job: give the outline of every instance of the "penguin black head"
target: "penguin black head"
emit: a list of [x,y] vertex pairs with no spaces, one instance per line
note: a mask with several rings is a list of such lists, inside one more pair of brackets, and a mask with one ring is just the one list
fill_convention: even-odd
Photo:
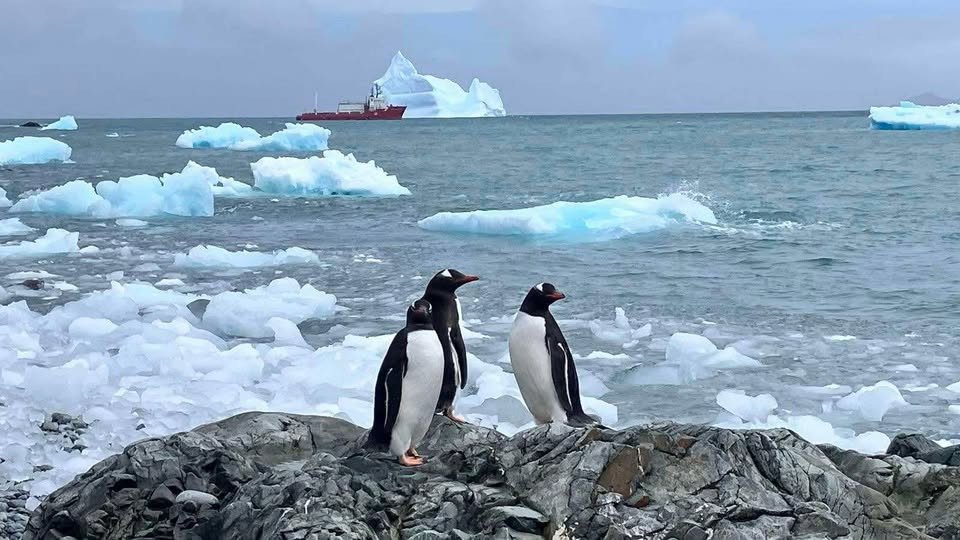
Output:
[[432,316],[431,309],[431,305],[427,300],[420,298],[408,307],[406,317],[406,325],[412,325],[431,324]]
[[521,311],[533,314],[546,311],[550,305],[559,300],[565,298],[564,294],[555,288],[554,284],[548,283],[540,283],[531,288],[525,298],[521,307]]
[[450,293],[455,291],[461,286],[467,283],[475,281],[479,279],[477,276],[464,274],[454,269],[446,269],[437,273],[430,281],[427,286],[427,291],[428,295],[432,291],[442,291]]

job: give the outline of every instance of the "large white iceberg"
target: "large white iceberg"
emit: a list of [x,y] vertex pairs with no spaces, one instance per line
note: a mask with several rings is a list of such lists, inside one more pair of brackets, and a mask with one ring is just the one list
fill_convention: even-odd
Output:
[[330,130],[313,124],[299,124],[287,123],[285,128],[265,137],[252,128],[239,125],[228,121],[216,127],[202,126],[196,129],[184,131],[177,139],[176,146],[183,148],[226,148],[234,150],[277,151],[318,151],[327,149]]
[[38,137],[26,136],[0,142],[0,165],[35,164],[46,163],[52,161],[66,161],[70,158],[72,151],[70,146],[60,141],[47,137]]
[[68,115],[59,118],[58,120],[41,128],[41,130],[78,130],[78,125],[73,115]]
[[285,250],[280,250],[269,253],[245,251],[230,251],[217,246],[198,245],[190,249],[188,253],[176,255],[174,265],[181,267],[202,268],[206,267],[221,268],[251,268],[286,265],[291,264],[314,264],[319,263],[319,258],[314,252],[298,247],[292,247]]
[[712,224],[718,223],[714,213],[707,207],[683,194],[677,193],[666,196],[651,198],[620,196],[586,202],[560,202],[528,208],[504,210],[481,210],[466,212],[442,212],[418,221],[420,228],[436,231],[501,235],[562,235],[572,238],[584,237],[588,239],[611,238],[663,229],[673,224],[692,222]]
[[899,106],[889,107],[871,107],[869,117],[872,129],[887,130],[935,130],[960,128],[960,104],[952,104],[936,106],[928,106],[918,105],[909,101],[901,101]]
[[0,260],[11,258],[33,258],[64,253],[71,253],[79,251],[78,243],[79,233],[71,232],[57,228],[49,228],[42,237],[32,241],[26,241],[4,244],[0,244]]
[[85,215],[97,217],[146,217],[166,214],[184,216],[212,216],[214,211],[214,189],[236,190],[233,184],[240,184],[249,189],[248,185],[218,176],[215,169],[189,162],[180,173],[166,174],[160,178],[144,174],[121,178],[117,181],[101,181],[95,187],[89,182],[77,180],[22,198],[11,208],[11,212],[41,212],[72,215]]
[[312,156],[307,158],[279,157],[265,157],[251,164],[256,187],[265,192],[292,195],[371,195],[375,196],[410,195],[410,190],[399,184],[395,175],[389,175],[372,161],[360,162],[351,154],[344,154],[336,150],[324,151],[323,157]]
[[381,87],[387,103],[395,105],[407,105],[403,118],[468,117],[505,116],[505,109],[498,90],[474,78],[467,92],[460,85],[448,79],[418,73],[417,69],[398,51],[383,76],[374,82]]

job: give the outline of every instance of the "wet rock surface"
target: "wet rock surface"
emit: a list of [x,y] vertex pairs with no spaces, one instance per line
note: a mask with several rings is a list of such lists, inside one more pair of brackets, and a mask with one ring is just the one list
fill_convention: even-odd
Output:
[[508,437],[481,427],[459,425],[438,417],[418,450],[428,459],[422,467],[403,468],[389,455],[361,451],[365,431],[340,419],[272,413],[245,413],[189,432],[140,441],[98,464],[46,498],[26,523],[25,539],[88,538],[250,539],[257,538],[560,538],[742,539],[779,538],[960,538],[960,467],[917,459],[939,450],[917,439],[888,455],[870,456],[807,443],[788,430],[744,431],[668,423],[614,430],[546,425]]

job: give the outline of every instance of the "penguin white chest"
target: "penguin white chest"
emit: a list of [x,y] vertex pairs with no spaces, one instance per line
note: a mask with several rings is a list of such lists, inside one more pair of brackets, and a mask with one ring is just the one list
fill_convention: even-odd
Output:
[[408,333],[406,350],[407,360],[407,369],[401,386],[401,402],[391,438],[391,451],[398,455],[420,442],[428,429],[434,415],[434,409],[440,393],[444,367],[442,346],[434,330],[420,330]]
[[511,363],[523,399],[538,424],[555,421],[566,422],[567,418],[558,398],[552,375],[551,358],[546,347],[546,322],[544,318],[532,316],[522,312],[518,312],[511,331],[508,344]]

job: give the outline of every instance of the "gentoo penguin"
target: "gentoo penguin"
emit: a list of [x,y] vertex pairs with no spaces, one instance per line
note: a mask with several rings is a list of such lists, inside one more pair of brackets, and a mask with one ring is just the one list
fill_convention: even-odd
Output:
[[562,422],[572,425],[592,424],[597,422],[583,412],[580,398],[578,377],[572,356],[566,341],[556,321],[549,310],[550,304],[566,297],[550,283],[540,283],[529,290],[517,314],[509,338],[509,354],[515,377],[525,403],[538,424],[553,422]]
[[401,464],[410,466],[423,464],[423,460],[415,450],[415,446],[421,441],[428,429],[434,415],[434,408],[439,396],[444,370],[444,357],[443,350],[431,320],[431,306],[426,300],[420,299],[407,308],[406,327],[397,333],[390,345],[381,366],[376,383],[374,405],[374,422],[368,437],[368,445],[388,447],[390,452],[398,457]]
[[461,285],[480,279],[476,276],[467,275],[453,269],[446,269],[437,273],[428,284],[423,298],[431,303],[433,312],[432,319],[434,328],[443,347],[444,355],[444,370],[442,387],[435,410],[458,422],[466,421],[454,413],[453,404],[457,390],[465,386],[467,378],[467,363],[466,350],[460,325],[460,304],[455,292]]

